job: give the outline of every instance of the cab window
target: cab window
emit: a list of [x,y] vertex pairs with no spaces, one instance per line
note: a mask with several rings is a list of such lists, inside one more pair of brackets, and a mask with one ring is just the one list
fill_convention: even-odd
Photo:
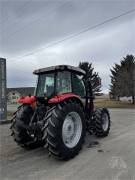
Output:
[[39,75],[37,87],[36,96],[41,97],[45,97],[43,96],[47,97],[51,97],[54,93],[54,73],[49,73],[51,74],[45,74]]
[[57,73],[56,84],[56,88],[57,94],[60,94],[72,92],[71,87],[71,73],[67,71],[62,71]]
[[83,98],[84,97],[86,96],[85,92],[85,88],[84,84],[82,80],[82,77],[78,75],[74,74],[72,74],[72,81],[73,93],[74,93]]

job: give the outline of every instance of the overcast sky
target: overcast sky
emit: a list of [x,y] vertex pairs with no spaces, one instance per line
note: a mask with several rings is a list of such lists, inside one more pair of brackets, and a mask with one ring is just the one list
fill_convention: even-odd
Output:
[[129,54],[135,55],[135,12],[126,15],[97,27],[80,35],[57,44],[54,43],[60,41],[89,27],[92,27],[114,17],[131,10],[135,9],[135,1],[125,0],[82,0],[62,1],[52,0],[48,1],[42,0],[25,0],[19,1],[7,0],[0,1],[0,56],[7,59],[7,69],[8,87],[33,86],[35,85],[36,78],[32,73],[34,69],[59,64],[68,64],[76,66],[78,65],[79,61],[87,61],[92,62],[95,69],[99,74],[102,79],[103,89],[104,93],[108,91],[110,80],[110,69],[115,63],[119,63],[122,58]]

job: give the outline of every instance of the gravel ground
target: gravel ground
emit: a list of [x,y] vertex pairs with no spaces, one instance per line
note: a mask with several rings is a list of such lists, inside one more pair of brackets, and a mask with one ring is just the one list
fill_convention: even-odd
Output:
[[[86,141],[82,150],[78,156],[71,160],[66,162],[60,161],[48,156],[46,149],[42,148],[31,150],[26,150],[16,145],[11,136],[10,137],[9,125],[0,125],[0,136],[1,140],[0,147],[0,180],[39,180],[103,180],[135,180],[135,111],[132,109],[110,109],[112,124],[111,131],[108,137],[101,139],[88,135],[86,137]],[[94,146],[93,142],[97,142]]]

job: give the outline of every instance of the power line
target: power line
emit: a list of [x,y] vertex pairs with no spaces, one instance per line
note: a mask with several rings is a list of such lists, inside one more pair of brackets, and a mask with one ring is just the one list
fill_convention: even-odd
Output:
[[72,34],[67,37],[64,38],[58,41],[53,42],[51,43],[47,46],[46,46],[36,49],[36,53],[35,50],[33,53],[33,51],[29,53],[24,54],[23,56],[17,57],[16,58],[22,59],[22,58],[35,54],[40,51],[43,50],[47,49],[58,44],[63,43],[63,42],[78,36],[84,33],[94,29],[105,24],[115,20],[123,16],[125,16],[131,13],[135,12],[135,9],[128,11],[117,16],[115,16],[104,21],[93,26],[90,26],[84,29],[77,33]]
[[[29,1],[19,8],[18,7],[18,11],[23,11],[26,6],[27,8],[27,5],[32,1],[30,0]],[[6,25],[10,25],[8,24],[7,24],[11,18],[11,17],[8,16],[4,21],[6,22]],[[0,23],[2,26],[2,20]],[[15,25],[17,23],[12,24]]]
[[70,3],[68,2],[64,3],[63,4],[52,9],[46,14],[44,14],[37,18],[32,20],[29,24],[27,24],[13,32],[14,33],[11,33],[4,38],[4,40],[12,38],[14,35],[17,35],[15,34],[21,31],[31,24],[43,18],[43,17],[46,18],[50,15],[52,15],[52,13],[54,13],[56,9],[58,9],[65,5],[66,4]]

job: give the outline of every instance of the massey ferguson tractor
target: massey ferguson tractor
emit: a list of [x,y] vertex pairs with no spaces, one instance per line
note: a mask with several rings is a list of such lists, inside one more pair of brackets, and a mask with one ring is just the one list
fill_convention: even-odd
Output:
[[93,95],[90,81],[84,81],[85,73],[82,69],[76,67],[65,65],[60,65],[58,66],[54,66],[37,70],[34,71],[34,74],[38,75],[37,87],[35,89],[35,95],[23,97],[17,101],[22,104],[18,108],[13,117],[11,127],[12,135],[17,144],[25,148],[29,148],[36,147],[41,145],[46,147],[49,153],[61,159],[66,160],[70,159],[77,155],[81,149],[84,142],[86,131],[99,137],[104,137],[108,135],[110,128],[110,116],[108,110],[104,108],[95,109],[93,102]]

